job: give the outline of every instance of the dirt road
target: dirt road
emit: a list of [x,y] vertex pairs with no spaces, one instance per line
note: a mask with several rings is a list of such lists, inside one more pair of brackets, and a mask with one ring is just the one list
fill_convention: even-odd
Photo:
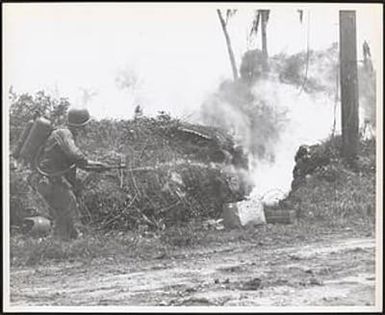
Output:
[[375,276],[375,246],[374,239],[370,237],[355,238],[344,235],[331,235],[320,240],[312,241],[304,239],[289,245],[268,245],[260,241],[197,248],[193,250],[180,250],[173,253],[155,256],[150,259],[116,259],[112,257],[85,263],[61,263],[35,267],[11,267],[11,306],[42,305],[90,306],[99,305],[136,306],[178,305],[211,306],[328,306],[332,305],[347,306],[357,305],[361,306],[374,305]]

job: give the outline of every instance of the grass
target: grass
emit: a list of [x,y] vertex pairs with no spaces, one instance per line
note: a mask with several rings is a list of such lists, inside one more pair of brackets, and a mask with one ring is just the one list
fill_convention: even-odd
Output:
[[36,265],[44,262],[84,260],[88,261],[105,257],[121,257],[142,258],[144,259],[181,248],[192,248],[205,243],[208,235],[211,231],[191,222],[180,226],[176,226],[163,231],[151,232],[144,230],[139,230],[123,232],[111,231],[110,232],[96,231],[88,232],[81,238],[68,242],[57,240],[50,236],[42,238],[35,237],[35,238],[19,233],[11,237],[10,248],[12,265]]
[[18,235],[11,238],[11,264],[18,265],[34,265],[49,261],[93,260],[102,257],[107,257],[113,255],[124,255],[133,257],[145,252],[145,243],[139,234],[132,233],[118,233],[108,235],[97,232],[91,234],[87,234],[83,237],[70,242],[65,242],[57,240],[49,236],[44,238],[32,238],[22,235]]
[[373,235],[373,224],[359,224],[357,228],[350,228],[346,229],[346,225],[339,223],[332,224],[328,221],[312,221],[302,219],[290,225],[263,225],[253,229],[218,230],[205,228],[202,224],[192,223],[166,230],[151,233],[142,231],[112,232],[107,233],[101,232],[90,233],[79,239],[69,242],[61,242],[50,237],[42,238],[32,238],[23,234],[14,235],[11,239],[11,266],[33,266],[58,262],[89,262],[93,260],[102,260],[112,257],[117,260],[130,258],[145,260],[176,255],[182,251],[190,251],[210,248],[215,249],[232,244],[232,246],[244,243],[260,246],[290,246],[301,241],[315,241],[329,235],[345,233],[356,236],[364,236]]

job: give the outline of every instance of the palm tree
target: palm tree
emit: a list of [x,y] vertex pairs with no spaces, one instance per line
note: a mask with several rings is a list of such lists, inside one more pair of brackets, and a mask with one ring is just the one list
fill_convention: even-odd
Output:
[[256,34],[254,35],[257,36],[258,32],[259,25],[261,24],[261,29],[262,33],[261,35],[262,45],[263,63],[263,67],[266,72],[268,69],[268,61],[267,40],[267,35],[266,28],[269,18],[270,10],[257,10],[256,13],[255,17],[253,21],[252,26],[250,33],[250,35]]
[[224,35],[226,40],[227,48],[229,55],[231,65],[233,74],[234,81],[238,79],[238,73],[236,64],[233,51],[231,44],[230,38],[228,33],[227,28],[228,19],[234,14],[235,14],[236,10],[227,10],[226,13],[226,21],[223,17],[221,11],[217,8],[217,13],[221,24]]

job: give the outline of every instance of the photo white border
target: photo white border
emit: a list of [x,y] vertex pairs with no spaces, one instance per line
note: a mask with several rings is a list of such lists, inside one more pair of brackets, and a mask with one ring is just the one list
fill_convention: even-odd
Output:
[[[126,307],[122,306],[74,307],[58,307],[54,306],[30,307],[18,307],[10,305],[9,286],[10,280],[9,243],[10,239],[9,230],[9,121],[7,102],[8,92],[6,87],[8,86],[6,68],[7,61],[5,51],[7,36],[6,30],[7,16],[7,9],[15,5],[33,5],[37,3],[22,3],[3,3],[2,27],[3,31],[3,73],[3,104],[2,108],[3,112],[2,118],[3,128],[3,156],[2,160],[3,174],[3,293],[3,312],[109,312],[113,313],[118,312],[219,312],[227,313],[232,312],[296,312],[300,313],[307,312],[323,312],[327,313],[346,312],[356,313],[369,312],[381,312],[383,295],[383,222],[382,217],[383,201],[382,197],[383,189],[383,95],[383,24],[378,29],[378,39],[381,44],[380,49],[375,58],[378,62],[376,67],[377,75],[377,121],[376,128],[377,150],[377,173],[376,182],[377,186],[376,231],[376,277],[375,306],[333,307],[310,307],[306,306],[296,307],[146,307],[132,306]],[[177,3],[167,3],[151,2],[141,3],[135,2],[117,3],[97,2],[99,3],[62,2],[53,4],[44,2],[43,5],[88,5],[95,6],[126,5],[143,7],[148,6],[152,8],[158,7],[164,9],[176,7],[182,7],[190,9],[196,7],[202,7],[215,9],[220,8],[255,8],[255,5],[269,9],[298,6],[304,9],[308,8],[327,7],[343,10],[353,10],[363,6],[374,6],[380,11],[383,18],[383,6],[379,3],[319,3],[287,2],[281,3],[245,2]]]

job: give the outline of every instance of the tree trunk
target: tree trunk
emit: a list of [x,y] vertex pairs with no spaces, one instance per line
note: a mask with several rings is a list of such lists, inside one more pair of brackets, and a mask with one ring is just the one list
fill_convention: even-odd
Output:
[[342,145],[342,154],[346,159],[353,160],[357,155],[359,137],[358,94],[357,58],[356,45],[356,18],[355,11],[340,11],[339,19],[340,23],[340,67],[341,99]]
[[228,51],[231,65],[233,74],[234,81],[238,79],[238,73],[234,56],[231,44],[230,38],[227,31],[226,24],[219,9],[217,9],[217,12],[222,28],[226,41]]
[[268,19],[269,11],[270,10],[260,10],[261,22],[261,33],[262,45],[263,63],[263,67],[266,72],[268,69],[268,60],[267,41],[267,37],[266,28]]

